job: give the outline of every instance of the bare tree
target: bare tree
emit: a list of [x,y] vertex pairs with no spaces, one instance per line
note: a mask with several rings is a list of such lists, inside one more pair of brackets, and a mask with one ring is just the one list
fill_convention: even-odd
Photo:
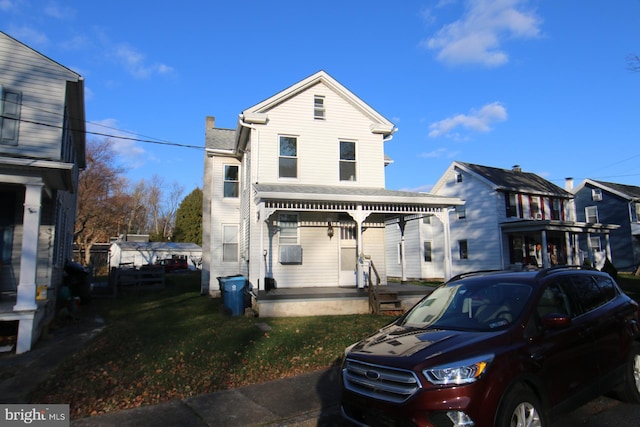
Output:
[[123,189],[126,184],[126,180],[122,175],[122,170],[115,166],[114,154],[110,147],[109,140],[91,140],[87,145],[86,157],[87,161],[87,168],[80,173],[78,193],[78,206],[74,236],[74,240],[84,254],[84,263],[88,264],[90,260],[90,250],[95,243],[108,241],[109,237],[119,232],[119,225],[123,224],[124,214],[118,201],[122,199]]

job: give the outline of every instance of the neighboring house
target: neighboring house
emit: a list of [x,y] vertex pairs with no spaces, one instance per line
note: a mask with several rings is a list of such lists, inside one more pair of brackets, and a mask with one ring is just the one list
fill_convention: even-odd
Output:
[[2,300],[0,304],[0,321],[18,321],[16,354],[28,351],[37,339],[42,329],[55,316],[56,296],[62,282],[65,261],[71,258],[76,207],[79,170],[85,168],[85,136],[84,81],[80,75],[5,34],[0,32],[0,285]]
[[[576,212],[578,220],[590,223],[604,223],[619,224],[620,228],[611,232],[611,254],[614,265],[619,271],[635,271],[640,264],[640,187],[586,179],[574,189]],[[592,236],[589,240],[584,239],[581,245],[590,247],[593,251],[603,247],[603,242],[596,236]]]
[[[386,284],[387,269],[385,259],[385,221],[405,215],[428,213],[439,215],[449,206],[461,204],[458,199],[411,192],[385,190],[385,166],[391,161],[384,155],[384,143],[390,140],[396,129],[394,125],[326,73],[320,71],[240,113],[236,130],[216,129],[213,118],[207,117],[203,225],[203,293],[215,294],[219,289],[217,277],[239,274],[245,275],[254,290],[287,289],[355,288],[365,286],[369,263],[373,263],[382,283]],[[303,300],[298,307],[307,314],[320,314],[321,308],[309,309]]]
[[202,257],[202,248],[194,243],[156,242],[122,241],[112,242],[109,251],[109,268],[130,267],[134,267],[138,268],[142,266],[155,264],[163,260],[176,257],[186,259],[191,269],[195,269],[200,266]]
[[[524,172],[517,166],[510,170],[454,161],[437,182],[430,193],[435,195],[462,198],[466,204],[450,211],[450,252],[441,247],[443,228],[435,218],[425,218],[419,221],[408,222],[405,228],[406,264],[413,266],[407,277],[425,278],[442,277],[478,270],[535,268],[561,264],[581,265],[585,257],[592,259],[592,254],[579,246],[579,236],[598,236],[602,238],[602,248],[610,254],[609,233],[618,227],[613,225],[576,222],[573,194],[534,174]],[[392,255],[389,262],[389,275],[397,275],[400,271],[399,264]],[[388,241],[391,246],[399,240],[400,232],[388,227]],[[447,264],[438,261],[445,257],[451,257],[452,272],[443,271],[440,267]]]

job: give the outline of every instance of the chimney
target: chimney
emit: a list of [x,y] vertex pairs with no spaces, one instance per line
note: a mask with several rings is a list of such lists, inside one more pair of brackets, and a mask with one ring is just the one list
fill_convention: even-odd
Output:
[[571,192],[573,191],[574,181],[573,177],[569,177],[565,178],[565,190],[569,192]]
[[522,172],[522,170],[521,166],[516,164],[512,166],[512,171],[517,172]]
[[205,128],[208,129],[216,128],[215,127],[215,117],[211,116],[207,116],[206,119],[206,124]]

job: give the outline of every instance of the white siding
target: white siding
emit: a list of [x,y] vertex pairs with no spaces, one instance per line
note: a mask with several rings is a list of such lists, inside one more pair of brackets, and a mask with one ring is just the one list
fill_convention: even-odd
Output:
[[[471,271],[505,268],[502,264],[502,250],[501,233],[498,223],[504,216],[504,197],[474,175],[461,172],[463,176],[462,182],[456,182],[455,172],[451,167],[443,177],[444,181],[435,194],[443,196],[454,196],[465,200],[466,219],[458,219],[455,212],[450,213],[451,235],[451,248],[453,275]],[[468,259],[459,259],[458,244],[459,240],[468,240]]]
[[[371,120],[344,99],[322,84],[319,84],[275,107],[267,113],[269,120],[267,124],[259,127],[259,182],[264,183],[287,182],[299,184],[328,185],[342,185],[384,188],[384,155],[381,135],[370,133]],[[297,136],[298,178],[279,179],[278,175],[279,145],[279,135]],[[356,141],[357,182],[341,182],[339,178],[339,140]],[[325,95],[326,120],[318,120],[313,118],[313,95]]]

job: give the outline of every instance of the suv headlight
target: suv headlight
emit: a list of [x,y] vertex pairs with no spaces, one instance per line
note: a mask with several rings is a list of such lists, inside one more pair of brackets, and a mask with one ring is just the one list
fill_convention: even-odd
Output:
[[482,376],[494,358],[494,354],[490,354],[464,360],[423,370],[423,373],[428,381],[436,385],[460,385],[474,382]]

